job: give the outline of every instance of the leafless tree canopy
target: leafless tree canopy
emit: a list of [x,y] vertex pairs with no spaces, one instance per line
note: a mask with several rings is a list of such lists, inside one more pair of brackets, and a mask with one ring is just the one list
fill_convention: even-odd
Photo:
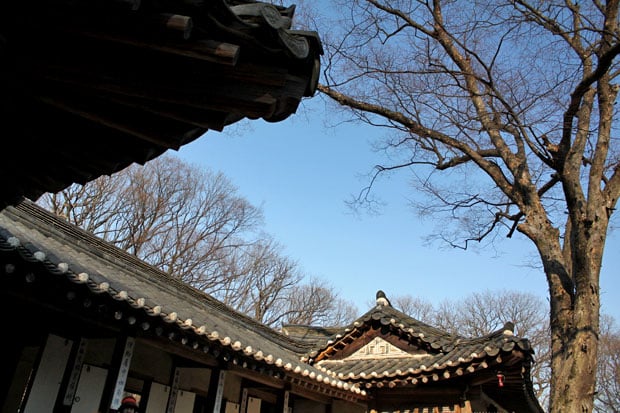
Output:
[[616,413],[620,412],[620,332],[613,318],[608,316],[603,316],[601,322],[601,336],[599,354],[599,369],[597,379],[597,391],[594,411],[601,413]]
[[524,234],[538,251],[549,287],[552,350],[551,411],[592,411],[594,401],[599,321],[599,275],[607,232],[620,192],[616,111],[619,41],[618,0],[575,2],[571,0],[530,1],[518,0],[483,1],[351,0],[334,7],[337,21],[316,24],[326,46],[325,72],[319,90],[355,119],[384,129],[387,139],[380,144],[390,160],[375,168],[375,176],[356,201],[362,203],[372,200],[372,188],[381,174],[403,169],[411,171],[418,192],[429,196],[415,201],[423,214],[440,214],[444,222],[436,237],[461,248],[497,235]]
[[[295,324],[321,326],[343,326],[349,324],[359,315],[355,306],[339,297],[333,290],[331,286],[323,280],[315,278],[305,284],[297,286],[294,291],[290,296],[289,310],[285,315],[285,320],[283,324]],[[312,311],[299,310],[301,309],[315,309]]]
[[224,175],[190,165],[173,156],[161,156],[142,166],[135,165],[109,177],[102,177],[83,186],[75,185],[57,194],[46,194],[38,202],[56,214],[177,278],[270,326],[277,327],[293,317],[318,322],[332,323],[351,316],[350,309],[335,296],[327,294],[318,294],[300,302],[299,292],[313,289],[312,285],[307,285],[297,263],[284,255],[281,246],[262,230],[262,211],[249,203]]
[[550,333],[548,324],[547,307],[543,300],[531,294],[514,291],[494,291],[486,290],[481,292],[473,293],[459,300],[444,300],[436,309],[434,322],[439,327],[455,334],[470,337],[479,337],[502,328],[506,322],[513,322],[515,326],[515,334],[529,339],[535,352],[535,363],[532,367],[531,375],[534,386],[535,393],[540,403],[545,407],[548,403],[550,378]]
[[[391,302],[393,306],[411,317],[421,321],[436,323],[436,310],[432,303],[423,298],[409,295],[400,295],[393,298]],[[450,329],[446,329],[446,331],[453,331]]]
[[262,212],[236,193],[236,188],[222,175],[193,167],[172,156],[163,156],[148,163],[144,167],[135,165],[109,177],[103,177],[83,186],[75,185],[57,194],[46,195],[39,202],[58,215],[127,251],[145,261],[188,283],[203,289],[211,289],[222,272],[223,258],[239,247],[246,246],[253,242],[250,237],[262,224]]

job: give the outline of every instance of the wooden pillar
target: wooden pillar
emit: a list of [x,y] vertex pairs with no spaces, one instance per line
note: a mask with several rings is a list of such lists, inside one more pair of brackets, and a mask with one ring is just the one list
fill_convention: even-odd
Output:
[[221,370],[218,368],[211,369],[209,384],[208,393],[206,400],[205,412],[210,412],[214,411],[217,391],[219,383],[219,376]]
[[176,406],[176,402],[179,390],[180,378],[180,371],[178,367],[175,367],[172,377],[170,389],[170,393],[167,404],[166,413],[173,413]]
[[248,392],[247,388],[244,388],[242,392],[242,398],[240,408],[240,413],[245,413],[247,408]]
[[5,402],[7,402],[8,392],[15,378],[18,364],[20,360],[21,354],[24,347],[24,342],[21,334],[17,334],[9,340],[4,340],[3,343],[4,352],[2,361],[3,365],[2,369],[0,369],[0,405],[4,405]]

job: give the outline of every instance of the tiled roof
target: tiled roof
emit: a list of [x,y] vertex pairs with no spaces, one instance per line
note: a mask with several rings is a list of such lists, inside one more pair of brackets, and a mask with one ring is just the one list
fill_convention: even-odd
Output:
[[488,359],[503,355],[510,355],[513,350],[518,350],[530,353],[531,349],[527,340],[514,337],[508,330],[495,332],[481,339],[456,339],[454,343],[449,346],[450,350],[446,351],[439,349],[424,356],[365,359],[352,359],[338,360],[324,359],[314,364],[344,379],[361,380],[371,378],[382,380],[428,376],[434,374],[438,374],[445,378],[454,377],[454,374],[462,375],[472,371],[479,366],[484,366],[484,361]]
[[[390,306],[378,305],[346,327],[321,343],[305,356],[310,360],[315,360],[317,365],[332,372],[342,378],[352,379],[381,378],[392,378],[431,374],[438,371],[442,373],[447,369],[453,370],[466,369],[471,365],[480,363],[487,358],[510,354],[515,350],[531,355],[533,351],[527,339],[516,337],[513,333],[513,326],[509,324],[500,330],[482,337],[468,338],[450,334],[410,317]],[[376,330],[389,335],[398,337],[417,349],[423,349],[427,353],[423,357],[417,356],[409,358],[400,357],[392,359],[363,359],[343,360],[337,354],[357,338],[370,330]]]
[[337,334],[341,331],[342,327],[329,327],[305,325],[288,324],[282,326],[282,332],[287,336],[291,338],[308,344],[308,347],[314,348],[320,345],[330,337]]
[[317,33],[292,29],[295,6],[278,6],[251,0],[178,0],[156,1],[126,0],[34,0],[30,1],[2,1],[0,7],[0,131],[5,139],[0,167],[0,207],[17,202],[23,196],[34,200],[46,192],[58,192],[73,183],[83,184],[98,177],[116,172],[134,163],[143,164],[169,149],[176,150],[210,130],[220,131],[225,127],[244,118],[280,121],[295,112],[302,98],[314,95],[318,80],[322,47]]
[[115,300],[124,302],[152,317],[161,319],[185,332],[209,341],[234,355],[248,357],[279,369],[287,375],[316,383],[356,395],[364,395],[365,391],[356,386],[328,375],[322,370],[300,361],[299,354],[307,350],[303,343],[293,340],[234,310],[208,295],[189,286],[148,265],[123,251],[58,218],[29,201],[25,201],[14,207],[10,206],[0,212],[0,252],[16,251],[26,261],[43,264],[49,272],[49,277],[60,282],[59,275],[76,284],[86,285],[94,295],[104,294]]
[[[474,379],[482,384],[486,393],[502,401],[505,407],[512,407],[517,411],[538,412],[542,411],[534,395],[529,375],[534,352],[528,339],[514,336],[514,325],[509,321],[499,330],[481,337],[469,338],[448,333],[413,318],[392,307],[387,300],[378,301],[377,305],[346,327],[340,328],[316,328],[305,326],[286,326],[284,331],[312,345],[313,349],[305,354],[303,358],[329,375],[347,381],[354,382],[368,389],[377,389],[404,385],[425,386],[451,381],[464,382]],[[395,352],[378,355],[358,355],[359,349],[371,342],[375,338],[381,338],[387,345],[396,347]],[[498,374],[502,376],[501,389],[498,384]]]

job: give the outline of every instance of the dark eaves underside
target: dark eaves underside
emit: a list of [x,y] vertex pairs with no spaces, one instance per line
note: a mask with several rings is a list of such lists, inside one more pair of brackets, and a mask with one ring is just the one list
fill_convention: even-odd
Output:
[[214,0],[64,0],[10,1],[0,0],[0,133],[2,137],[2,161],[0,165],[0,209],[17,202],[23,197],[35,200],[46,192],[57,192],[74,183],[83,184],[103,175],[109,175],[135,163],[143,164],[170,149],[176,150],[212,129],[220,132],[226,126],[245,118],[279,122],[295,112],[302,98],[314,94],[318,76],[321,43],[316,33],[290,30],[295,7],[279,7],[259,2]]

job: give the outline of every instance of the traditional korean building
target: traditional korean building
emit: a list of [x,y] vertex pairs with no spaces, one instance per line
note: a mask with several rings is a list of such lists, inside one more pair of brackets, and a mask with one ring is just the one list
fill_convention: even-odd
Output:
[[450,334],[412,318],[393,307],[383,293],[379,290],[375,306],[348,326],[340,328],[331,328],[288,325],[282,331],[290,337],[309,343],[314,348],[301,359],[331,376],[353,384],[367,391],[369,411],[381,412],[543,412],[534,394],[529,371],[533,362],[533,351],[528,340],[514,336],[514,324],[508,321],[502,329],[482,337],[468,338]]
[[0,372],[0,413],[28,413],[61,412],[82,413],[105,412],[118,408],[123,395],[135,394],[144,413],[244,412],[365,412],[367,392],[354,383],[339,379],[301,360],[301,355],[309,351],[311,347],[265,326],[150,266],[121,250],[58,218],[28,200],[14,206],[7,206],[0,214],[0,301],[9,316]]
[[346,328],[286,326],[281,333],[265,326],[55,216],[26,200],[0,212],[0,297],[7,314],[7,335],[0,378],[0,412],[53,412],[92,413],[118,408],[121,398],[128,393],[137,396],[145,413],[240,412],[244,413],[287,412],[303,413],[424,412],[542,412],[533,394],[529,374],[533,357],[528,340],[514,336],[511,324],[491,335],[470,339],[451,335],[404,315],[379,296],[377,305]]

